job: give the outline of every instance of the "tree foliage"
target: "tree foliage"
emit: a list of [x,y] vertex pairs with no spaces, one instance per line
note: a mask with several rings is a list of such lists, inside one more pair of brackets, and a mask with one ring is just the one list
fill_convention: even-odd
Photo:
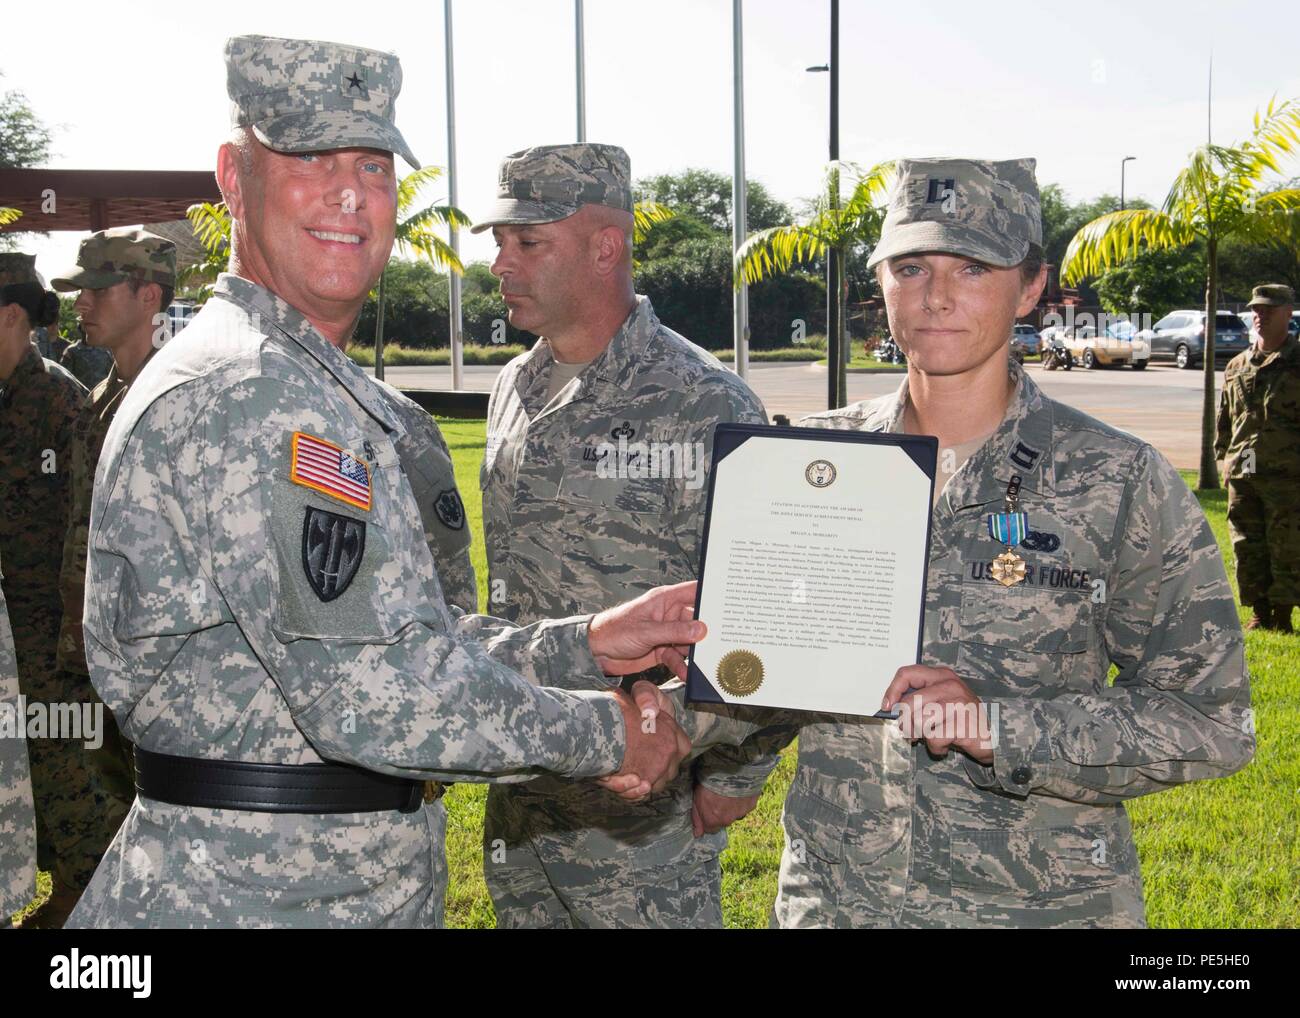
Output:
[[35,112],[25,94],[18,90],[8,90],[0,94],[0,168],[23,168],[41,165],[49,161],[53,139],[51,130]]
[[1062,281],[1087,279],[1136,258],[1143,253],[1185,248],[1200,239],[1205,245],[1205,309],[1206,319],[1202,413],[1202,446],[1198,485],[1202,489],[1218,488],[1217,466],[1214,458],[1215,410],[1214,313],[1220,299],[1218,246],[1235,238],[1255,245],[1285,243],[1300,211],[1300,187],[1264,188],[1265,173],[1281,174],[1279,159],[1300,149],[1300,100],[1271,100],[1263,111],[1256,111],[1251,136],[1233,147],[1207,143],[1195,149],[1174,181],[1161,208],[1113,211],[1095,218],[1079,229],[1068,245],[1061,268]]

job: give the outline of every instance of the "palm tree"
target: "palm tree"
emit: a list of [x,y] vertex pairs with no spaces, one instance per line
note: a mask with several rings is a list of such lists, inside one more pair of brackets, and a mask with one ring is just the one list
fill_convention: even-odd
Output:
[[1220,487],[1214,454],[1215,416],[1215,319],[1218,302],[1218,245],[1230,236],[1254,243],[1268,242],[1287,226],[1292,211],[1300,208],[1300,187],[1264,192],[1259,187],[1265,171],[1279,173],[1278,156],[1292,153],[1300,142],[1300,101],[1293,99],[1278,104],[1271,99],[1262,116],[1256,111],[1252,135],[1239,145],[1227,147],[1207,143],[1193,151],[1185,168],[1177,176],[1161,209],[1132,209],[1106,214],[1086,224],[1075,234],[1064,255],[1060,278],[1069,283],[1095,276],[1146,251],[1185,247],[1200,237],[1207,247],[1204,353],[1204,389],[1201,451],[1198,488],[1204,490]]
[[[635,202],[633,210],[634,222],[633,248],[634,252],[642,247],[654,226],[675,217],[676,213],[668,207],[649,199]],[[641,264],[634,254],[633,263],[634,269]]]
[[[797,266],[807,266],[825,255],[837,260],[840,279],[844,279],[844,262],[855,246],[872,246],[878,241],[886,210],[880,200],[886,195],[894,175],[894,162],[880,162],[863,174],[854,164],[837,162],[828,166],[825,192],[814,202],[807,222],[770,228],[751,235],[739,248],[734,259],[736,288],[743,283],[753,285],[770,276],[789,273]],[[845,294],[842,288],[840,294],[828,294],[827,335],[843,336]],[[845,169],[854,186],[847,200],[840,200],[840,175]],[[839,374],[838,391],[844,393],[847,356],[843,356],[839,364],[828,366]]]

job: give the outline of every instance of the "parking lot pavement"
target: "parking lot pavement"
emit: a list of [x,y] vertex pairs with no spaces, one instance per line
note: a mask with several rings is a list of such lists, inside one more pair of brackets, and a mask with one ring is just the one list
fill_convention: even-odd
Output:
[[[1202,370],[1179,370],[1171,364],[1153,364],[1142,373],[1123,368],[1045,372],[1035,364],[1026,365],[1030,375],[1049,395],[1151,443],[1178,468],[1195,469],[1199,463]],[[786,414],[792,421],[826,407],[827,371],[818,364],[760,363],[750,365],[749,381],[771,414]],[[386,372],[387,381],[404,388],[445,389],[452,387],[449,367],[389,367]],[[903,375],[852,373],[848,377],[849,399],[855,402],[895,391]],[[500,368],[495,366],[468,366],[463,370],[466,390],[489,391]],[[1219,370],[1215,393],[1223,377]]]

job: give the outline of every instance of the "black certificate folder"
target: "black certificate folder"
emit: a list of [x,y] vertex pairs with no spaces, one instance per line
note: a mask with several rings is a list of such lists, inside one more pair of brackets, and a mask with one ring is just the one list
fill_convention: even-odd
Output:
[[722,424],[715,431],[696,607],[696,616],[708,625],[708,636],[690,650],[686,695],[688,701],[866,716],[878,714],[881,697],[899,667],[920,661],[937,449],[935,437],[809,428]]

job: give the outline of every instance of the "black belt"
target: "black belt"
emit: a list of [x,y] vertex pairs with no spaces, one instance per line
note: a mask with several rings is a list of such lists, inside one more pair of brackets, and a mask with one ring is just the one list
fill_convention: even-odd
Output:
[[293,765],[179,757],[152,752],[137,746],[135,750],[135,782],[138,795],[176,805],[275,813],[323,814],[386,811],[415,812],[423,802],[432,802],[442,795],[442,784],[398,778],[350,766],[330,763]]

